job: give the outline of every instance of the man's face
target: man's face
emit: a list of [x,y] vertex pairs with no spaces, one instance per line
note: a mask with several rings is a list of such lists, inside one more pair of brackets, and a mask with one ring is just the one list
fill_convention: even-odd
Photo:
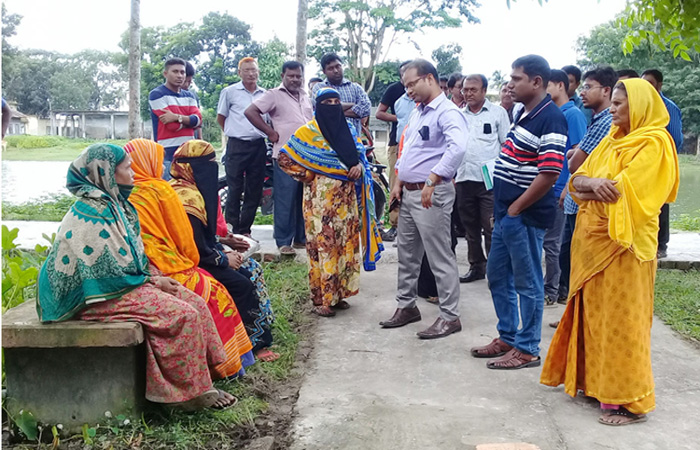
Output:
[[462,93],[466,102],[469,107],[479,107],[484,103],[486,95],[486,88],[484,88],[482,83],[478,80],[471,80],[465,78],[463,82],[463,86]]
[[181,87],[185,79],[185,66],[180,64],[170,65],[163,73],[167,83],[173,86]]
[[560,103],[560,101],[569,99],[568,93],[565,89],[564,83],[560,82],[550,81],[547,88],[547,93],[551,96],[555,103]]
[[648,74],[641,76],[641,78],[647,81],[659,92],[661,91],[661,83],[660,83],[652,76]]
[[511,74],[511,79],[507,86],[512,95],[513,100],[517,102],[526,103],[530,100],[533,99],[537,92],[542,86],[542,80],[539,76],[531,78],[523,71],[523,67],[516,67]]
[[242,63],[239,69],[239,75],[244,83],[249,84],[257,84],[259,73],[258,67],[257,63],[253,61]]
[[326,66],[323,70],[323,72],[327,78],[330,83],[337,85],[341,83],[343,78],[343,69],[342,64],[339,60],[335,60],[326,65]]
[[465,100],[461,92],[462,83],[461,79],[460,81],[456,82],[454,86],[448,90],[450,91],[451,97],[455,102],[456,103],[461,103]]
[[192,82],[192,76],[186,76],[183,83],[182,82],[181,88],[185,90],[189,90],[190,87]]
[[440,88],[446,96],[449,95],[449,89],[447,86],[447,81],[443,80],[440,80],[439,83]]
[[507,109],[511,107],[514,103],[513,98],[508,88],[508,84],[504,84],[501,88],[501,89],[499,93],[499,98],[502,106]]
[[587,77],[583,82],[583,87],[581,93],[581,97],[584,107],[596,110],[604,103],[604,101],[610,97],[610,87],[604,87],[597,81]]
[[413,100],[417,102],[422,102],[430,97],[430,88],[425,75],[419,76],[416,68],[409,68],[404,74],[404,84],[408,96]]
[[403,77],[406,70],[407,64],[399,68],[399,72],[400,80],[399,80],[402,84],[402,85],[404,84]]
[[571,98],[575,95],[580,83],[576,81],[575,77],[571,74],[567,74],[569,81],[569,87],[567,93],[569,97],[570,98]]
[[301,68],[297,68],[295,69],[288,69],[282,73],[282,82],[284,87],[290,92],[295,94],[299,92],[303,84],[303,73]]

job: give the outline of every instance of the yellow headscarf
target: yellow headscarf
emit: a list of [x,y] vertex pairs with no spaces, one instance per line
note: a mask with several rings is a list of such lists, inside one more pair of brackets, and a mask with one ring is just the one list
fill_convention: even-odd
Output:
[[598,215],[601,219],[607,219],[608,236],[621,247],[631,249],[640,261],[654,260],[657,251],[658,215],[663,204],[675,201],[678,192],[679,178],[678,161],[674,142],[665,128],[669,122],[669,115],[661,97],[650,83],[642,79],[621,80],[627,93],[629,107],[630,129],[626,136],[617,125],[612,125],[609,135],[604,138],[585,162],[573,175],[569,187],[574,193],[573,179],[579,176],[598,178],[607,178],[617,181],[616,188],[621,192],[621,198],[615,203],[576,200],[586,212]]
[[[200,220],[203,224],[208,225],[208,217],[205,200],[196,183],[192,166],[187,162],[179,162],[177,158],[189,158],[205,156],[216,153],[213,146],[207,142],[202,140],[191,140],[182,144],[176,152],[174,158],[170,171],[172,177],[171,184],[184,206],[187,213],[192,215]],[[212,218],[216,223],[216,215]]]

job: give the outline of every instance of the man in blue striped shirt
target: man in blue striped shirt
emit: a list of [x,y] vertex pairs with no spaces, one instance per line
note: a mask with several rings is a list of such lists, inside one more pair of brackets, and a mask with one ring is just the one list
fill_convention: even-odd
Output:
[[[676,151],[681,151],[683,143],[682,122],[681,112],[677,105],[662,93],[663,77],[662,73],[656,69],[647,69],[642,74],[642,78],[650,82],[660,95],[669,113],[670,119],[667,129],[671,135],[676,147]],[[667,247],[670,237],[670,211],[669,204],[663,204],[659,218],[658,248],[657,253],[657,258],[665,258],[667,255]]]

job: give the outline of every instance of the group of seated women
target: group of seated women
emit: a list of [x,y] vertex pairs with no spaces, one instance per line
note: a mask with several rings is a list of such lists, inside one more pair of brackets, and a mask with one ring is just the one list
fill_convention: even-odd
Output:
[[255,360],[272,361],[280,356],[270,350],[272,339],[270,326],[274,320],[260,265],[240,252],[247,249],[247,243],[228,233],[222,218],[217,186],[218,168],[213,147],[204,141],[194,140],[184,143],[176,153],[170,170],[171,182],[163,181],[164,148],[152,141],[137,138],[123,148],[110,144],[91,144],[69,167],[66,186],[77,198],[62,222],[52,249],[40,272],[37,310],[43,323],[74,318],[91,321],[114,322],[132,321],[142,324],[146,338],[146,398],[150,401],[192,410],[208,407],[220,409],[232,406],[237,401],[232,395],[213,387],[212,380],[240,376]]

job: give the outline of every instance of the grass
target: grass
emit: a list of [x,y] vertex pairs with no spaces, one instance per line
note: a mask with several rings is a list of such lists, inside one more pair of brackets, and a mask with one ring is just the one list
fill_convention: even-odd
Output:
[[94,143],[101,142],[113,143],[122,146],[126,144],[127,140],[115,140],[105,139],[101,140],[89,139],[77,139],[55,136],[35,136],[24,135],[20,136],[6,136],[7,150],[2,153],[2,159],[7,160],[38,161],[72,161],[88,146]]
[[700,341],[700,295],[700,273],[696,270],[685,271],[675,270],[658,270],[655,288],[655,313],[674,330],[684,336]]
[[[215,382],[216,386],[229,392],[239,398],[239,403],[233,408],[223,411],[205,410],[190,414],[157,408],[146,412],[141,419],[124,424],[125,417],[106,419],[104,423],[90,428],[88,441],[83,435],[74,435],[62,440],[78,444],[78,448],[124,449],[138,448],[161,449],[213,449],[238,448],[241,439],[254,433],[257,418],[269,409],[269,401],[275,401],[273,393],[275,388],[291,376],[303,327],[311,321],[309,315],[305,313],[305,305],[309,297],[307,265],[293,262],[265,264],[265,277],[276,317],[273,327],[274,350],[282,356],[276,361],[271,363],[258,363],[249,368],[245,377],[236,380]],[[29,448],[51,449],[51,445],[24,444]]]

